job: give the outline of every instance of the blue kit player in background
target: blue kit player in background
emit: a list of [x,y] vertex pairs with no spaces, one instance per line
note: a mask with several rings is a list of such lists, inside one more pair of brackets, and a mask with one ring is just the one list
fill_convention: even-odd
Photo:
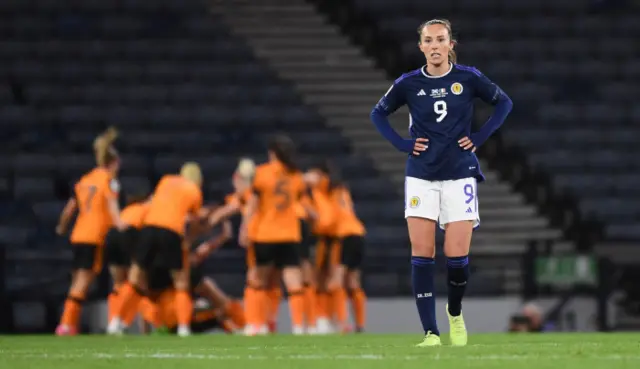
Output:
[[[427,65],[399,77],[372,111],[371,118],[379,132],[399,150],[408,154],[405,187],[405,211],[412,250],[411,258],[413,290],[419,315],[425,332],[425,337],[418,347],[441,346],[435,311],[434,268],[436,222],[445,230],[444,252],[447,257],[448,281],[448,295],[447,314],[449,318],[451,345],[464,346],[467,342],[467,333],[461,310],[461,303],[469,275],[468,256],[473,228],[480,224],[476,184],[484,180],[475,152],[504,121],[512,108],[512,101],[503,91],[475,68],[456,64],[451,26],[448,20],[435,19],[424,23],[418,28],[420,49],[426,57]],[[406,103],[410,112],[410,139],[404,139],[391,127],[387,117]],[[495,107],[493,114],[478,132],[471,133],[473,114],[473,102],[476,97]]]

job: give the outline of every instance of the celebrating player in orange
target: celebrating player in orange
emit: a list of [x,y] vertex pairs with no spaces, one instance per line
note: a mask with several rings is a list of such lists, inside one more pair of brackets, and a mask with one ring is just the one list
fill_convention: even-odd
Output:
[[[304,333],[304,294],[300,264],[299,245],[302,239],[299,216],[294,206],[303,195],[306,187],[301,173],[294,162],[295,148],[291,139],[285,136],[275,136],[268,147],[269,162],[261,165],[257,168],[252,186],[253,193],[247,205],[240,231],[240,245],[249,245],[249,224],[257,215],[253,237],[257,271],[257,280],[259,284],[255,293],[256,315],[248,324],[247,335],[267,334],[266,319],[268,297],[266,289],[270,273],[273,267],[282,268],[284,282],[288,291],[291,316],[294,335]],[[312,213],[312,209],[307,210]]]
[[108,334],[122,334],[125,327],[123,320],[124,313],[137,306],[146,289],[146,271],[155,266],[170,270],[176,292],[178,335],[189,336],[193,307],[189,283],[189,262],[183,249],[183,241],[185,230],[185,224],[190,218],[199,220],[202,203],[202,174],[198,164],[190,162],[183,165],[179,175],[166,175],[159,182],[153,194],[136,249],[129,275],[129,283],[122,287],[120,306],[109,323],[107,330]]
[[[112,320],[117,304],[118,292],[121,286],[125,283],[130,265],[131,261],[132,252],[137,242],[137,237],[149,207],[148,195],[129,196],[127,203],[129,204],[120,212],[121,220],[129,227],[125,230],[121,231],[116,228],[112,228],[106,236],[105,247],[106,260],[109,267],[109,271],[112,278],[113,288],[108,297],[108,321]],[[125,321],[129,322],[134,319],[138,309],[134,309],[130,314],[126,314]]]
[[119,185],[116,176],[120,166],[119,156],[112,144],[117,136],[116,130],[111,128],[95,140],[94,145],[97,167],[86,174],[77,182],[74,188],[74,197],[69,200],[62,212],[56,231],[60,235],[65,234],[72,215],[78,210],[78,215],[70,237],[70,241],[73,247],[73,271],[71,284],[60,323],[56,330],[56,335],[76,335],[83,302],[90,285],[102,268],[103,248],[105,237],[110,228],[114,226],[120,230],[126,229],[126,225],[120,218],[118,202]]

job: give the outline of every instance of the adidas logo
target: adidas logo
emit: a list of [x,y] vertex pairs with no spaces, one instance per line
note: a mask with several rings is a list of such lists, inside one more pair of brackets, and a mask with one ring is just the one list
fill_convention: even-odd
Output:
[[470,206],[466,211],[466,213],[473,213],[473,211]]
[[426,94],[424,90],[422,88],[417,94],[417,96],[426,96]]

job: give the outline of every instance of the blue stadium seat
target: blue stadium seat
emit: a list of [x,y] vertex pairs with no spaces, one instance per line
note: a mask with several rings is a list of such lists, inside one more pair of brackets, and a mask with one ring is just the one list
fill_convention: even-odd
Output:
[[33,205],[33,211],[36,216],[42,223],[47,225],[51,227],[52,230],[55,226],[60,215],[66,203],[62,201],[53,201],[49,200],[49,201],[38,202]]

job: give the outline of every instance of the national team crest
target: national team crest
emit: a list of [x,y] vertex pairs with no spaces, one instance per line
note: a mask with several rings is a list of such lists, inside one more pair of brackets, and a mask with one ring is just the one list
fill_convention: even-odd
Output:
[[461,83],[456,82],[451,85],[451,92],[455,95],[460,95],[463,91],[463,87]]
[[420,198],[416,196],[414,196],[410,198],[409,203],[409,207],[412,208],[417,208],[420,204]]

